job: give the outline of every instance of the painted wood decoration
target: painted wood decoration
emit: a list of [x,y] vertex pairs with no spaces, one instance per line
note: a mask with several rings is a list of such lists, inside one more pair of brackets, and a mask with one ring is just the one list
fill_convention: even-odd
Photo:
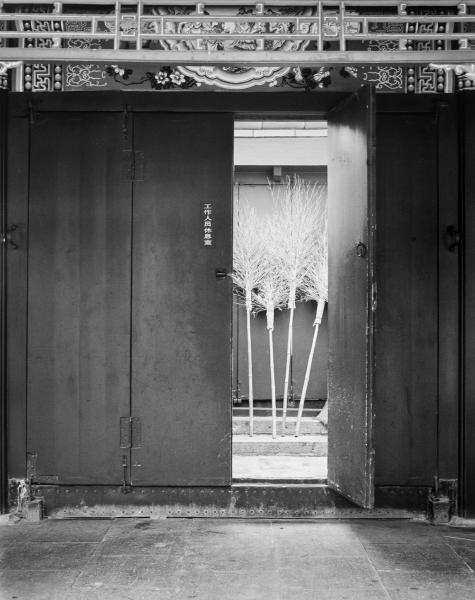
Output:
[[[115,89],[119,88],[161,90],[176,89],[278,90],[282,89],[313,90],[330,87],[336,91],[356,89],[363,84],[373,84],[380,92],[436,93],[475,88],[475,82],[464,73],[446,69],[435,64],[405,64],[374,61],[374,53],[433,53],[473,48],[475,44],[475,4],[468,2],[442,6],[436,2],[422,6],[410,0],[404,3],[375,2],[373,6],[358,6],[352,2],[327,3],[316,1],[314,7],[296,2],[285,6],[258,3],[254,6],[242,6],[237,2],[226,2],[221,6],[204,2],[194,6],[140,3],[105,2],[99,6],[82,6],[80,15],[72,3],[59,3],[47,0],[39,5],[5,0],[0,15],[0,62],[3,56],[0,85],[16,91],[66,91]],[[371,63],[349,61],[348,65],[312,62],[312,67],[289,66],[278,59],[263,65],[246,65],[248,55],[260,52],[283,57],[288,53],[301,53],[303,58],[310,52],[352,52],[367,53]],[[194,55],[198,53],[230,55],[228,64],[219,57],[219,64],[199,64]],[[15,47],[24,50],[30,49],[35,58],[18,61],[15,67],[8,66]],[[165,56],[183,53],[183,61],[170,63],[152,58],[156,55]],[[44,60],[41,51],[59,49],[60,60]],[[115,65],[100,59],[102,52],[113,50]],[[61,49],[78,56],[78,60],[63,61]],[[90,60],[82,60],[81,53],[92,52]],[[127,55],[127,63],[120,64],[121,55]]]
[[[194,77],[183,74],[180,67],[175,69],[168,65],[157,64],[145,66],[139,63],[127,67],[120,65],[68,63],[41,63],[35,64],[27,63],[15,69],[15,73],[4,75],[2,87],[14,91],[33,91],[37,92],[60,91],[140,90],[145,91],[187,90],[204,91],[217,90],[213,78],[203,83]],[[333,91],[353,91],[365,84],[373,84],[380,93],[449,93],[459,90],[475,88],[475,83],[470,79],[448,70],[444,66],[436,67],[427,66],[421,67],[388,66],[383,64],[341,67],[337,65],[313,68],[291,68],[283,75],[274,78],[264,86],[251,82],[246,88],[235,88],[231,83],[226,88],[230,90],[252,91],[257,84],[260,91],[272,92],[285,91],[317,91],[329,88]]]

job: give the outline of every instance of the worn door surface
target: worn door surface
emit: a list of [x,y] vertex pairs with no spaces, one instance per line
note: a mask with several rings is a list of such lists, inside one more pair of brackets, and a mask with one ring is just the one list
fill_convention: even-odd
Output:
[[35,115],[31,128],[28,261],[27,391],[29,473],[33,481],[72,484],[86,483],[115,484],[122,483],[123,473],[119,440],[119,419],[129,414],[130,378],[131,183],[122,180],[123,115],[116,113],[45,113]]
[[329,113],[329,163],[328,168],[329,228],[329,428],[328,475],[329,485],[361,506],[369,508],[374,504],[374,468],[372,436],[373,338],[373,321],[375,305],[374,252],[375,219],[374,206],[374,91],[368,88],[363,88]]
[[230,278],[217,279],[216,268],[230,273],[232,266],[232,187],[233,123],[231,115],[141,113],[134,116],[134,141],[137,160],[136,170],[133,194],[132,364],[132,415],[141,431],[132,442],[132,485],[225,485],[230,483],[231,457],[231,325],[232,291]]

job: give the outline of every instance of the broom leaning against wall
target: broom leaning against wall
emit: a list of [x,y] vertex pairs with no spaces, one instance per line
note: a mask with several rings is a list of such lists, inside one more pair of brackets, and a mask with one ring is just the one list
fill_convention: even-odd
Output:
[[[299,435],[301,421],[310,375],[317,339],[320,324],[322,320],[325,304],[328,300],[328,248],[327,225],[326,209],[323,204],[323,196],[321,196],[319,225],[313,248],[313,254],[307,268],[306,274],[301,289],[304,299],[317,302],[316,317],[314,323],[314,332],[305,375],[299,406],[295,432],[295,436]],[[319,416],[319,420],[326,424],[327,403]]]
[[266,310],[267,326],[269,341],[269,357],[271,388],[272,410],[272,434],[273,438],[277,438],[276,395],[273,340],[274,320],[274,311],[283,307],[288,294],[285,283],[280,271],[278,262],[276,255],[275,247],[278,242],[275,236],[275,230],[271,221],[267,221],[264,225],[263,229],[261,233],[263,245],[262,263],[265,269],[265,273],[256,291],[253,295],[257,312]]
[[283,399],[282,426],[285,430],[287,412],[290,371],[293,343],[293,324],[298,292],[304,283],[308,267],[315,254],[315,245],[318,241],[316,234],[321,228],[321,221],[324,216],[321,209],[324,204],[325,187],[306,182],[300,177],[296,176],[292,178],[288,178],[283,186],[271,186],[274,210],[272,217],[275,232],[274,236],[277,241],[275,249],[280,271],[288,291],[287,306],[290,312],[289,317]]
[[233,279],[235,286],[236,296],[239,302],[244,304],[246,309],[247,343],[249,411],[249,435],[253,436],[253,365],[251,331],[251,315],[253,308],[253,299],[252,290],[260,286],[266,271],[263,261],[264,251],[262,247],[262,241],[255,212],[251,207],[239,206],[235,209],[233,226],[234,230],[233,257]]

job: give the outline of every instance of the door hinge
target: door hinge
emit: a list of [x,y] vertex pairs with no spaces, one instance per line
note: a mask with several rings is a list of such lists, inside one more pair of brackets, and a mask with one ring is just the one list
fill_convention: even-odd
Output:
[[129,480],[129,472],[127,456],[125,453],[122,457],[121,465],[122,467],[122,474],[123,472],[122,478],[123,480],[121,488],[122,493],[129,493],[131,490],[131,488]]
[[125,449],[133,449],[142,447],[142,428],[141,419],[138,417],[120,417],[120,448]]
[[144,151],[138,150],[124,149],[122,152],[122,181],[144,181]]
[[29,484],[33,483],[44,484],[55,484],[59,482],[59,475],[39,475],[37,465],[38,456],[37,452],[27,452],[27,467],[26,472],[27,476],[27,480]]
[[456,511],[458,482],[456,479],[440,479],[434,475],[434,485],[428,500],[428,507],[429,517],[433,523],[439,524],[444,523],[448,523]]

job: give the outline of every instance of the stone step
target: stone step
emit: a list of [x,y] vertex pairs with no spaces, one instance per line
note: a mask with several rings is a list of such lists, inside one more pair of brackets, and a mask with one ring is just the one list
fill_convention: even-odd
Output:
[[[301,421],[300,433],[305,435],[326,434],[327,430],[326,426],[314,418],[308,417],[304,417]],[[272,435],[272,421],[271,417],[263,416],[259,416],[253,418],[253,426],[254,434],[261,435],[263,434],[268,435]],[[249,421],[248,417],[242,416],[234,416],[232,421],[233,427],[233,435],[248,435],[249,431]],[[286,428],[283,430],[280,418],[277,423],[277,431],[279,435],[286,436],[294,436],[296,421],[296,417],[289,417],[286,422]]]
[[302,435],[297,438],[293,436],[280,436],[273,438],[268,435],[255,435],[251,437],[247,435],[233,435],[233,454],[238,455],[283,456],[287,455],[314,456],[327,456],[327,435],[318,435]]
[[232,466],[232,477],[234,483],[241,482],[255,483],[260,482],[277,483],[326,483],[327,473],[327,458],[314,456],[283,456],[233,455]]
[[[323,408],[326,400],[324,399],[316,399],[306,398],[305,403],[305,408],[310,408],[319,409]],[[265,399],[254,399],[253,404],[254,408],[270,407],[272,403],[271,399],[263,400]],[[247,407],[249,403],[247,398],[243,398],[240,402],[233,400],[233,407]],[[287,405],[288,408],[294,408],[298,407],[300,401],[300,397],[294,397],[293,401],[289,399]],[[283,404],[283,399],[278,397],[276,399],[276,404],[277,408],[282,408]]]
[[[255,417],[260,416],[272,416],[272,411],[271,407],[258,407],[254,406],[253,413]],[[249,412],[248,406],[233,406],[233,416],[248,416]],[[303,408],[303,416],[308,417],[316,417],[321,412],[321,408]],[[298,413],[298,407],[289,407],[287,411],[287,417],[296,417]],[[282,418],[282,408],[277,407],[276,413],[278,418]]]

